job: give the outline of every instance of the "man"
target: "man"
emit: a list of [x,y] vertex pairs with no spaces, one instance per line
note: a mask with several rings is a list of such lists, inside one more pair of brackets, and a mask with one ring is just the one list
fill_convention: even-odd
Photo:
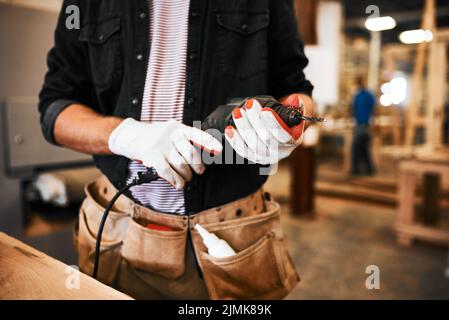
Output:
[[[275,162],[287,156],[299,144],[304,124],[289,129],[274,113],[264,109],[259,101],[251,99],[233,113],[235,127],[229,126],[226,130],[226,139],[236,152],[252,162],[244,164],[204,166],[198,146],[217,154],[223,150],[222,144],[207,133],[191,126],[195,120],[203,120],[220,105],[226,104],[230,99],[269,94],[282,101],[300,108],[307,115],[313,115],[314,109],[311,94],[313,86],[305,78],[303,70],[307,63],[297,31],[292,0],[263,0],[257,1],[235,0],[216,1],[194,0],[134,0],[130,1],[108,0],[101,1],[71,0],[64,3],[55,34],[55,44],[48,57],[48,70],[40,97],[41,124],[46,139],[52,143],[93,155],[96,165],[116,188],[121,188],[141,171],[152,168],[161,178],[151,183],[134,187],[129,195],[136,203],[160,212],[178,215],[190,215],[240,199],[260,189],[267,177],[259,173],[260,166]],[[65,25],[65,7],[75,4],[81,10],[81,30],[68,30]]]
[[351,175],[359,175],[363,174],[370,175],[374,174],[374,168],[372,162],[370,148],[371,137],[370,132],[370,123],[373,113],[374,113],[375,99],[372,93],[367,89],[366,89],[362,78],[358,78],[357,81],[358,90],[354,97],[353,104],[354,116],[356,123],[354,134],[352,149],[352,162]]

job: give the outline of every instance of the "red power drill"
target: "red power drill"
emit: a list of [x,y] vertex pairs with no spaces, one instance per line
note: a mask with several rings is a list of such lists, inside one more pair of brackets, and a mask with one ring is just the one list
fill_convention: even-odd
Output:
[[[300,110],[291,106],[285,106],[270,96],[258,96],[254,98],[259,100],[263,106],[274,110],[289,128],[298,125],[303,121],[322,122],[326,119],[317,117],[308,117],[302,114]],[[241,107],[245,104],[246,100],[238,104],[228,104],[220,106],[213,112],[202,122],[201,129],[206,130],[212,128],[224,133],[225,128],[229,125],[235,126],[233,122],[232,113],[235,108]]]

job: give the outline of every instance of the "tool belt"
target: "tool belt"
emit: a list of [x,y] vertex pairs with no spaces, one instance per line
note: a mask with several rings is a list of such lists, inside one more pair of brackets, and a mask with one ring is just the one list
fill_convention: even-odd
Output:
[[[160,213],[142,206],[123,196],[119,198],[110,212],[104,228],[100,250],[99,280],[137,298],[168,297],[177,298],[246,299],[283,299],[300,281],[288,251],[286,238],[281,231],[279,204],[271,200],[262,190],[258,191],[242,199],[188,216]],[[79,268],[87,274],[92,276],[96,240],[99,224],[105,207],[116,192],[106,177],[102,177],[87,185],[85,189],[86,197],[80,209],[78,222],[75,227],[74,240],[79,256]],[[236,255],[224,258],[216,258],[209,255],[200,235],[193,227],[197,223],[227,242],[236,251]],[[145,228],[149,223],[171,227],[170,230],[157,230]],[[198,294],[203,290],[205,295]]]

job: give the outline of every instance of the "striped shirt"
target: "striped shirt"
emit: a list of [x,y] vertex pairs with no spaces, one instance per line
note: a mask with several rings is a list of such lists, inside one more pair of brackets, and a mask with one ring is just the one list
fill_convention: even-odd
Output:
[[[151,47],[142,104],[141,121],[150,122],[162,122],[171,119],[182,121],[183,115],[186,72],[186,61],[187,47],[189,0],[149,0],[149,9],[150,29],[149,34]],[[159,179],[150,183],[134,187],[130,190],[133,197],[137,202],[161,212],[167,212],[179,214],[185,214],[184,192],[175,189],[164,180]],[[132,160],[129,166],[128,183],[136,176],[138,171],[146,171],[146,167]]]

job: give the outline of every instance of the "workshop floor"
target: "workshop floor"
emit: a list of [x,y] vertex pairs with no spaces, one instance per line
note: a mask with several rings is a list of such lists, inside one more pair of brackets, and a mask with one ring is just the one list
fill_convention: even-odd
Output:
[[[318,196],[316,202],[318,217],[314,219],[306,218],[294,218],[289,213],[288,203],[282,203],[282,218],[284,229],[289,238],[290,250],[302,280],[287,299],[449,299],[449,278],[444,277],[448,254],[448,247],[419,242],[408,248],[398,247],[392,230],[396,211],[393,206],[376,205],[365,202]],[[269,191],[283,199],[288,198],[281,193],[287,190],[288,171],[281,167],[278,174],[270,178],[267,187]],[[365,270],[368,265],[377,265],[380,270],[380,290],[368,290],[365,286],[366,275]]]

